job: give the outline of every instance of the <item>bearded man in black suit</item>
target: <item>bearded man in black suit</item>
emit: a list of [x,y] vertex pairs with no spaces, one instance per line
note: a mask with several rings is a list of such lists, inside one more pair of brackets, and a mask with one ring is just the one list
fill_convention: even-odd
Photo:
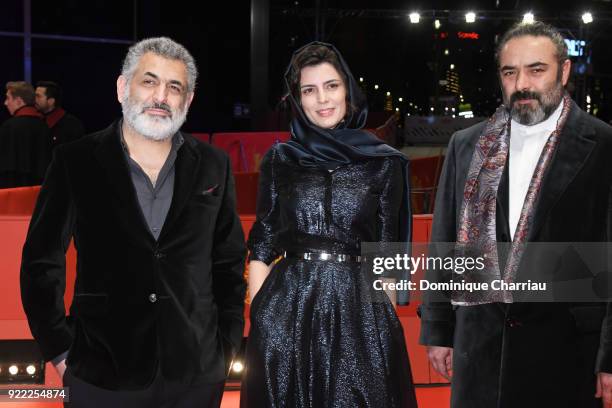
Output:
[[[52,359],[70,390],[70,407],[219,407],[229,360],[242,341],[245,286],[243,271],[246,252],[241,224],[236,213],[234,183],[227,155],[179,130],[193,98],[197,72],[195,61],[183,46],[167,38],[151,38],[130,47],[117,82],[117,93],[124,117],[106,129],[56,148],[34,212],[23,251],[21,279],[23,303],[33,335],[47,361]],[[72,237],[77,251],[77,274],[71,311],[72,325],[67,323],[63,301],[65,285],[65,252]]]
[[[477,248],[491,266],[481,277],[513,282],[536,277],[545,264],[533,269],[525,256],[528,243],[612,242],[612,128],[581,110],[565,91],[571,68],[564,39],[556,29],[540,22],[513,26],[498,43],[497,59],[504,103],[489,120],[456,133],[450,141],[436,202],[431,242],[456,242],[459,246]],[[463,291],[452,292],[449,302],[432,293],[427,295],[421,308],[421,343],[428,346],[428,355],[435,370],[449,379],[452,371],[451,405],[455,408],[547,407],[582,408],[593,407],[612,406],[612,313],[609,304],[594,297],[591,302],[516,302],[513,293],[500,290],[474,294]],[[577,282],[584,270],[570,268],[564,278]],[[551,276],[558,276],[565,265],[557,258]],[[430,273],[430,279],[446,280],[448,275]],[[497,251],[497,243],[508,243],[508,251]]]

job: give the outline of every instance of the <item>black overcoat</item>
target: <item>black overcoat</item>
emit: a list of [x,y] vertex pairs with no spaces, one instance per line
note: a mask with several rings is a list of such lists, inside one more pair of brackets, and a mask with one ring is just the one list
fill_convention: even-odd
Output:
[[80,138],[85,134],[85,130],[81,121],[75,116],[67,112],[50,130],[51,136],[51,148],[53,149],[58,145],[71,142]]
[[40,185],[43,179],[50,160],[50,152],[49,131],[44,121],[38,117],[28,116],[16,116],[8,119],[0,126],[0,188],[12,188],[26,186]]
[[[608,303],[537,303],[491,304],[453,307],[448,303],[434,301],[426,297],[421,309],[421,344],[453,347],[452,408],[532,407],[581,408],[601,406],[594,398],[596,371],[612,373],[612,314]],[[527,242],[600,242],[612,240],[612,128],[582,111],[573,104],[549,168],[544,178]],[[484,122],[455,133],[450,142],[436,200],[431,238],[432,242],[455,242],[465,182],[475,145],[484,127]],[[498,217],[498,241],[509,240],[507,221]],[[498,193],[497,213],[508,214]],[[522,263],[518,274],[524,278],[534,271],[524,269]]]

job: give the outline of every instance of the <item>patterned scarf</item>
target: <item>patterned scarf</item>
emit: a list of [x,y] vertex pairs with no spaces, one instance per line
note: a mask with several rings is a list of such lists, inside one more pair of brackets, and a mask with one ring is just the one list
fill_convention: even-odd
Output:
[[483,256],[485,267],[482,271],[471,270],[461,277],[466,282],[489,283],[489,291],[452,291],[451,300],[453,304],[472,305],[496,302],[513,303],[512,292],[490,289],[492,280],[502,280],[508,283],[514,282],[529,231],[533,221],[533,217],[543,178],[549,165],[571,108],[571,99],[566,92],[562,101],[563,107],[555,129],[550,135],[542,151],[530,182],[503,273],[500,271],[497,248],[496,229],[496,198],[503,171],[507,161],[509,150],[511,117],[505,105],[500,106],[485,127],[476,145],[467,175],[457,235],[456,256],[465,256],[470,257]]

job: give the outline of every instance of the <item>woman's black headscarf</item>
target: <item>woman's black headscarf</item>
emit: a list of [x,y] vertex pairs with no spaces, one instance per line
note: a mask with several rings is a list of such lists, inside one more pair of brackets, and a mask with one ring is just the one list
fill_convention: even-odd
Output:
[[[279,144],[278,149],[304,167],[317,167],[331,170],[343,165],[373,158],[394,156],[400,158],[403,163],[405,186],[399,219],[400,228],[399,241],[407,243],[411,242],[412,224],[409,183],[408,160],[402,153],[384,143],[373,134],[362,129],[365,124],[368,112],[366,99],[354,78],[348,66],[337,49],[333,45],[320,42],[312,42],[294,52],[292,59],[285,73],[284,79],[294,116],[290,124],[291,139],[287,142]],[[347,117],[333,129],[323,129],[311,123],[293,94],[291,84],[293,62],[297,54],[305,48],[313,45],[325,46],[335,53],[341,66],[346,81],[345,85],[348,93],[347,110]],[[408,300],[408,293],[398,291],[398,303],[405,304]],[[398,278],[407,278],[403,276]]]

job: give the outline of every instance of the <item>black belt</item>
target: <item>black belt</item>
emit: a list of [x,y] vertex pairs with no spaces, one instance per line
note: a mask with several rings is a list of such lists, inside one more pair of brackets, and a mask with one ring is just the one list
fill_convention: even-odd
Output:
[[290,252],[286,251],[283,253],[283,257],[288,258],[295,258],[312,261],[322,261],[345,262],[354,262],[358,263],[362,261],[363,257],[358,255],[352,255],[335,253],[317,252]]

